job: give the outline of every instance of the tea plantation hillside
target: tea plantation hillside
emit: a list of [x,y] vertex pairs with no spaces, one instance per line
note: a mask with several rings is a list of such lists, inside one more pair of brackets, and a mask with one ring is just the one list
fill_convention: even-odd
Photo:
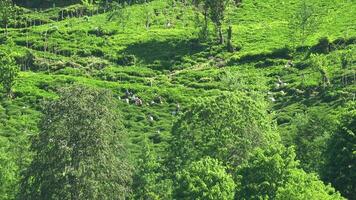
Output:
[[[61,1],[27,4],[20,1],[3,5],[0,11],[0,108],[0,199],[62,199],[55,195],[25,196],[26,192],[55,191],[41,185],[40,189],[23,191],[23,180],[36,159],[36,152],[30,146],[42,130],[43,119],[47,119],[48,101],[60,100],[62,88],[75,85],[94,90],[111,90],[115,105],[113,111],[121,118],[127,140],[123,140],[132,174],[127,189],[115,197],[101,196],[101,187],[96,185],[92,196],[88,197],[84,189],[81,197],[62,196],[63,199],[284,199],[355,199],[355,157],[356,27],[356,3],[352,0],[312,0],[308,1],[290,0],[266,0],[221,1],[226,7],[222,22],[223,44],[219,43],[214,17],[204,16],[204,6],[195,4],[214,1],[153,0],[149,1],[107,1],[103,3],[88,1],[66,3]],[[253,135],[255,128],[265,135],[266,139],[254,138],[250,141],[242,136],[240,143],[230,143],[224,140],[236,129],[240,133],[246,129],[246,135]],[[254,148],[246,147],[246,154],[241,155],[234,150],[232,160],[227,159],[231,145],[252,144]],[[16,73],[13,83],[8,80]],[[50,174],[56,171],[48,169]]]

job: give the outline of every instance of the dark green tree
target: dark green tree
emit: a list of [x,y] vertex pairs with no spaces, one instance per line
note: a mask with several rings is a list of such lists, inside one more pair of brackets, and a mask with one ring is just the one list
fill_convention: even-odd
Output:
[[222,30],[222,26],[224,18],[226,8],[229,2],[229,0],[205,0],[205,2],[209,10],[209,14],[210,18],[214,23],[216,27],[220,44],[222,44],[224,43],[224,39]]
[[0,83],[8,96],[8,97],[12,97],[12,89],[14,85],[19,72],[19,69],[14,60],[11,56],[4,54],[2,55],[0,55],[1,56],[0,61]]
[[222,44],[224,43],[224,38],[222,28],[223,23],[225,16],[225,12],[231,1],[229,0],[193,0],[193,4],[204,14],[205,20],[205,25],[206,27],[208,23],[207,20],[209,17],[211,20],[215,25],[215,27],[217,31],[219,43]]
[[215,159],[208,157],[206,157],[198,161],[192,163],[184,169],[177,173],[177,187],[175,191],[175,199],[196,200],[230,200],[234,199],[235,188],[235,184],[232,178],[226,171],[224,167]]
[[235,198],[240,200],[277,199],[290,199],[307,200],[311,199],[315,200],[320,199],[343,199],[332,187],[324,185],[314,174],[306,174],[303,170],[298,168],[298,161],[295,160],[295,154],[292,148],[286,148],[281,145],[274,145],[263,150],[258,148],[247,161],[242,165],[238,167],[236,176],[237,190]]
[[34,153],[33,161],[24,174],[19,194],[19,199],[34,199],[32,200],[51,199],[71,200],[78,199],[126,199],[130,192],[131,174],[130,166],[126,160],[127,154],[124,145],[124,139],[125,131],[121,122],[119,113],[115,112],[116,108],[112,95],[108,91],[88,88],[83,86],[78,85],[60,89],[60,98],[48,103],[45,108],[43,117],[40,126],[40,133],[33,141],[31,149]]
[[297,158],[297,159],[301,161],[300,165],[305,171],[309,173],[311,172],[320,173],[323,167],[325,160],[324,153],[326,149],[327,143],[332,133],[336,128],[336,119],[332,115],[328,114],[331,111],[324,108],[319,107],[314,109],[309,110],[306,114],[298,115],[292,120],[292,131],[291,131],[294,136],[294,142]]
[[342,195],[350,199],[354,199],[356,196],[356,173],[355,175],[356,151],[356,104],[352,102],[347,108],[341,118],[341,122],[338,128],[331,138],[328,143],[326,154],[326,164],[325,164],[323,176],[326,181],[331,183],[334,187],[342,193]]
[[295,159],[295,154],[292,148],[287,149],[280,145],[275,145],[277,146],[272,146],[264,150],[258,148],[249,159],[245,163],[238,167],[236,179],[237,187],[236,199],[271,199],[275,198],[278,188],[283,186],[288,178],[291,170],[295,169],[298,165],[298,163]]
[[150,142],[146,137],[142,146],[142,151],[137,164],[136,165],[136,169],[133,178],[133,193],[134,199],[150,200],[167,199],[171,199],[172,191],[172,184],[170,180],[166,179],[163,174],[163,167],[159,161],[157,156],[153,148],[151,147]]
[[1,0],[0,3],[0,23],[5,29],[5,35],[7,35],[8,31],[8,26],[11,18],[14,17],[15,9],[11,0]]
[[271,118],[267,113],[267,108],[264,100],[259,97],[253,97],[249,96],[245,93],[240,92],[238,93],[230,93],[222,94],[216,97],[202,99],[198,99],[190,108],[173,126],[172,131],[172,138],[170,142],[170,154],[168,159],[171,171],[174,171],[189,163],[200,159],[206,155],[219,160],[225,164],[233,167],[238,165],[246,158],[251,150],[259,146],[264,146],[271,143],[279,137],[272,132],[271,126],[272,122]]

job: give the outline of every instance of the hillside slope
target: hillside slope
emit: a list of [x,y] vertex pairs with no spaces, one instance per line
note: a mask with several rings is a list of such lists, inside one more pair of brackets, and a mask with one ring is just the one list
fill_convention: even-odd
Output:
[[[302,45],[293,43],[293,30],[289,25],[292,15],[299,9],[297,0],[280,1],[274,0],[246,0],[241,7],[228,9],[223,29],[226,30],[230,24],[233,30],[233,44],[238,50],[232,53],[226,51],[224,46],[216,45],[213,23],[209,25],[210,34],[208,39],[204,41],[199,40],[199,23],[204,17],[194,12],[195,8],[181,3],[161,0],[156,0],[149,3],[131,5],[119,10],[119,14],[113,15],[105,10],[101,10],[80,14],[81,5],[37,11],[20,8],[19,16],[11,24],[6,36],[1,28],[0,43],[0,51],[13,55],[21,69],[20,75],[14,88],[14,99],[9,99],[4,96],[0,98],[0,151],[5,163],[12,169],[8,171],[19,176],[19,171],[31,161],[28,149],[30,138],[38,133],[37,124],[41,117],[41,101],[56,98],[58,88],[74,82],[94,87],[112,90],[118,102],[118,109],[122,111],[130,142],[131,160],[136,163],[138,154],[142,151],[142,141],[149,137],[160,157],[165,157],[172,124],[182,112],[198,98],[218,95],[222,92],[241,90],[262,94],[270,104],[269,112],[273,113],[283,142],[287,145],[293,145],[293,118],[314,109],[337,115],[351,102],[355,100],[356,9],[354,0],[335,1],[331,0],[311,0],[318,13],[318,25]],[[312,53],[318,53],[328,61],[323,71],[328,77],[330,84],[325,85],[321,71],[312,66]],[[351,57],[351,63],[346,69],[341,66],[340,56],[346,53]],[[128,91],[142,100],[142,105],[131,100],[128,104],[125,96]],[[16,187],[18,180],[13,180],[8,188]],[[285,66],[289,62],[293,63],[289,66]]]

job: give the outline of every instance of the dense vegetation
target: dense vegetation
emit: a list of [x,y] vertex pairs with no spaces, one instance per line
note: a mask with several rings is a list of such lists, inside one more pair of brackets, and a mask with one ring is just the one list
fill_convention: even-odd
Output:
[[340,1],[328,0],[285,0],[234,0],[127,0],[75,1],[53,0],[40,1],[0,0],[0,200],[23,199],[278,199],[356,199],[356,154],[356,106],[355,102],[356,82],[355,70],[356,42],[356,4],[351,0]]

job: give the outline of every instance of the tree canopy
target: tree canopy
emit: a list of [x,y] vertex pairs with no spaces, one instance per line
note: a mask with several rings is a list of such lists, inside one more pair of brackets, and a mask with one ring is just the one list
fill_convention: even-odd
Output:
[[131,171],[130,167],[126,159],[126,150],[124,146],[124,139],[125,131],[119,117],[119,113],[115,112],[115,105],[112,96],[108,91],[93,89],[82,86],[74,86],[61,89],[59,99],[47,103],[44,110],[44,115],[40,124],[40,134],[33,140],[32,149],[35,154],[32,162],[24,174],[21,189],[19,195],[20,199],[124,199],[130,194]]
[[272,131],[272,121],[266,110],[266,105],[262,98],[249,96],[245,93],[226,93],[213,98],[199,99],[193,104],[188,111],[183,114],[173,126],[170,150],[170,164],[175,168],[183,166],[204,156],[209,156],[219,160],[228,165],[236,166],[246,159],[249,151],[259,146],[263,146],[273,142],[278,138]]
[[174,195],[176,199],[199,200],[213,200],[217,199],[226,200],[230,200],[234,198],[235,188],[235,184],[231,176],[227,174],[224,167],[215,159],[208,157],[206,157],[192,163],[181,171],[177,173],[177,181],[176,183],[177,187]]
[[283,200],[287,199],[292,200],[321,200],[319,199],[328,200],[343,200],[344,198],[329,185],[325,185],[315,174],[308,174],[301,170],[292,170],[287,182],[283,187],[278,188],[275,200]]
[[356,154],[355,155],[356,149],[356,103],[351,103],[347,108],[344,113],[341,117],[341,122],[338,128],[327,143],[326,157],[326,161],[323,176],[325,180],[329,182],[346,197],[350,199],[354,198],[356,195],[356,181],[355,183],[356,176],[355,172]]
[[277,145],[264,149],[257,149],[247,161],[237,169],[236,176],[237,191],[235,198],[238,199],[295,199],[344,199],[331,187],[326,185],[313,174],[306,174],[303,170],[298,168],[299,163],[295,158],[295,154],[293,148],[286,148],[281,145]]
[[332,133],[336,128],[336,118],[329,114],[328,115],[328,111],[323,108],[316,109],[311,109],[308,113],[298,115],[294,118],[292,122],[293,126],[294,142],[297,158],[300,162],[300,166],[307,172],[312,172],[321,173],[325,160],[324,154],[326,149],[327,143]]

